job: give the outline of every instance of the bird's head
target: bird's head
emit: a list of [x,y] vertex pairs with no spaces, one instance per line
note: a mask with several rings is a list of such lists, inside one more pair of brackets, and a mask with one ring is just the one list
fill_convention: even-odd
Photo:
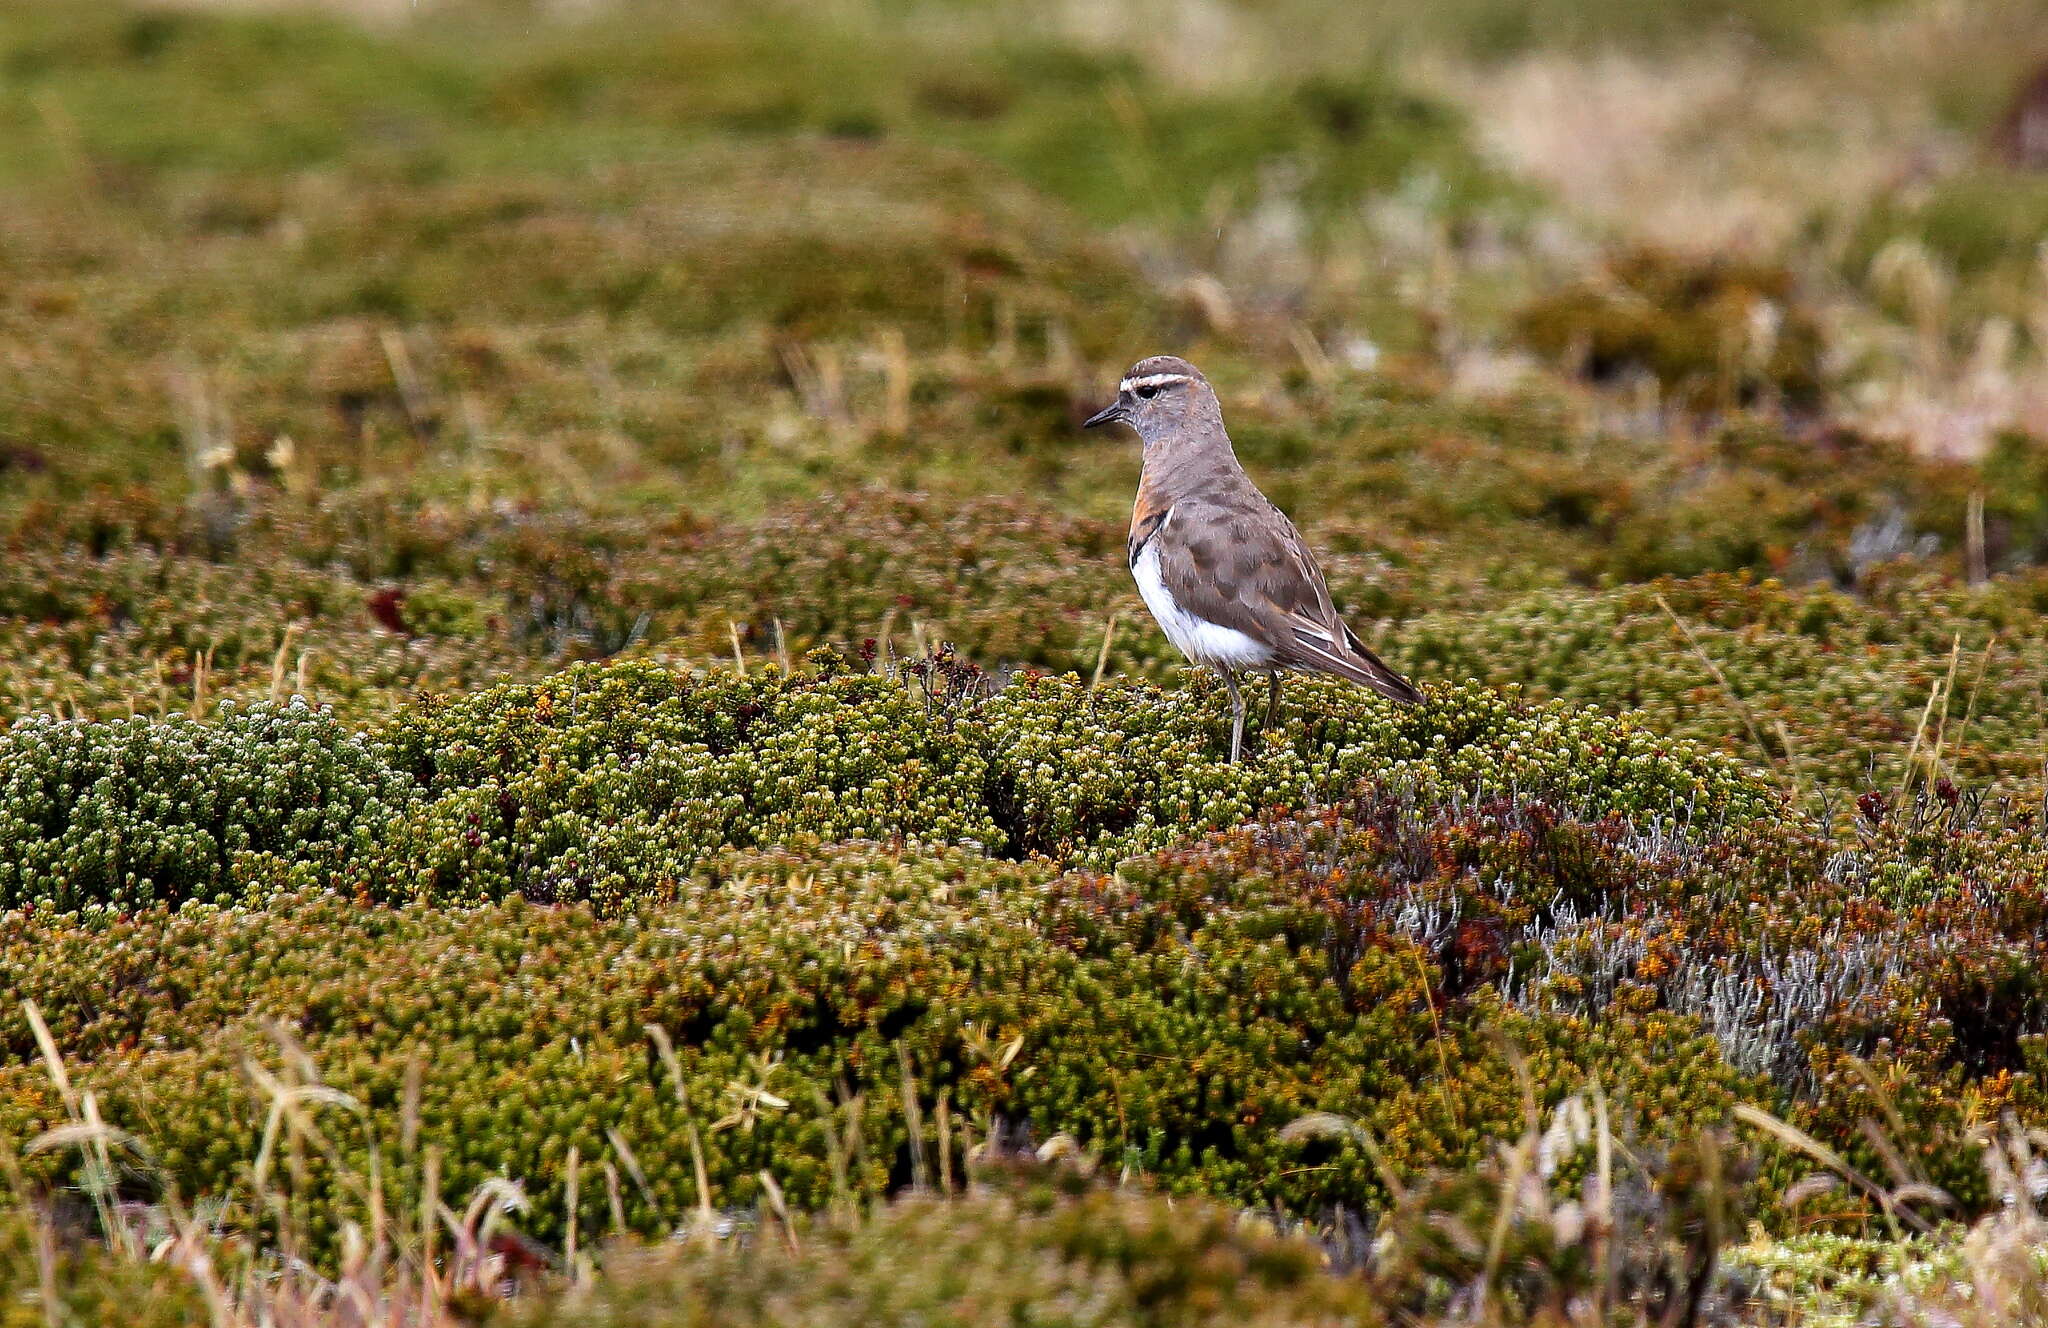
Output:
[[1147,444],[1189,432],[1221,431],[1221,410],[1215,394],[1206,377],[1188,361],[1172,356],[1154,356],[1136,362],[1121,379],[1115,401],[1085,421],[1084,428],[1118,421],[1130,425]]

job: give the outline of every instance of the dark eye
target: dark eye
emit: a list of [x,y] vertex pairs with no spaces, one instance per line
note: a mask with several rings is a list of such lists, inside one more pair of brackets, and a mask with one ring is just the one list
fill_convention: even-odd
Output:
[[1146,385],[1136,388],[1136,394],[1142,398],[1151,399],[1156,395],[1159,389],[1155,386]]

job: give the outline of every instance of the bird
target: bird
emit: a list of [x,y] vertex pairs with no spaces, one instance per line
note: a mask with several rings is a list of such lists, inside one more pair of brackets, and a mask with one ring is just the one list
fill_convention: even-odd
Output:
[[1421,704],[1423,693],[1370,650],[1339,616],[1317,561],[1292,521],[1255,486],[1235,455],[1214,389],[1198,368],[1177,356],[1154,356],[1139,360],[1120,380],[1115,401],[1084,422],[1085,429],[1119,422],[1135,430],[1143,444],[1143,463],[1127,543],[1128,564],[1145,604],[1172,644],[1196,666],[1216,669],[1225,684],[1232,710],[1230,761],[1241,760],[1246,711],[1237,675],[1264,670],[1270,686],[1265,728],[1276,722],[1283,673],[1295,670],[1342,676],[1400,704]]

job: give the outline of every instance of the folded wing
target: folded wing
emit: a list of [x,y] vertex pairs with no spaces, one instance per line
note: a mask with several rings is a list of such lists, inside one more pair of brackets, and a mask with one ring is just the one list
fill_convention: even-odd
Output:
[[1323,576],[1297,530],[1282,512],[1254,492],[1239,501],[1182,500],[1149,539],[1158,548],[1160,578],[1177,603],[1188,613],[1242,633],[1272,648],[1277,665],[1345,677],[1396,701],[1412,704],[1422,701],[1420,692],[1367,648],[1336,613]]

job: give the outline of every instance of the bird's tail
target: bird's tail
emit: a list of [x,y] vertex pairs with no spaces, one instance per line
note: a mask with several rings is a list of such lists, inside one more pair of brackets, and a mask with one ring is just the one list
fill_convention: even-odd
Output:
[[1420,704],[1424,699],[1422,694],[1411,682],[1391,668],[1358,638],[1347,625],[1343,630],[1348,653],[1340,658],[1333,651],[1329,671],[1359,683],[1394,701],[1411,705]]
[[1424,695],[1411,683],[1387,665],[1342,622],[1322,625],[1296,614],[1293,623],[1293,650],[1286,652],[1289,665],[1342,677],[1360,684],[1398,703],[1421,704]]

